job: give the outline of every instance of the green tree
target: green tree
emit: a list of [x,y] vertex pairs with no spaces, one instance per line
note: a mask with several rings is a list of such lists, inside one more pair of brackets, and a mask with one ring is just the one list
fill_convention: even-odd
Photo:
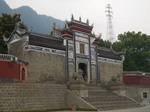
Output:
[[98,47],[111,48],[111,44],[112,45],[110,41],[106,40],[104,40],[100,38],[98,43]]
[[115,41],[112,45],[113,50],[117,51],[118,52],[125,52],[122,50],[124,50],[121,42],[116,41],[116,43]]
[[137,70],[146,72],[150,72],[150,36],[147,35],[140,32],[137,33],[133,32],[126,32],[123,34],[119,34],[118,37],[118,41],[114,43],[113,44],[112,46],[115,51],[123,52],[125,53],[124,70],[127,71],[137,71]]
[[16,14],[12,15],[8,14],[2,14],[0,17],[0,53],[7,53],[7,46],[4,41],[3,38],[3,36],[8,37],[10,36],[13,31],[15,27],[16,23],[20,21],[20,15]]

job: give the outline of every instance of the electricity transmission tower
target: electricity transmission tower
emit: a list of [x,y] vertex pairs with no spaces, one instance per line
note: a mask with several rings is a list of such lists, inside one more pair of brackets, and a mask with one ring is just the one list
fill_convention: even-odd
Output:
[[112,8],[110,4],[107,4],[106,9],[105,13],[106,11],[107,22],[107,34],[106,32],[107,40],[109,40],[112,44],[115,40],[113,28],[113,21],[112,23],[113,13]]

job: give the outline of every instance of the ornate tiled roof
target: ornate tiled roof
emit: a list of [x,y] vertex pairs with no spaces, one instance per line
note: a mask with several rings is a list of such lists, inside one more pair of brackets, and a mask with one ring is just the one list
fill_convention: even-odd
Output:
[[93,30],[93,26],[90,26],[89,23],[85,23],[80,20],[81,21],[75,20],[71,20],[70,22],[66,22],[70,30],[75,31],[77,31],[85,33],[91,34],[92,28]]
[[105,49],[99,48],[98,50],[97,48],[97,53],[99,57],[109,58],[109,59],[122,60],[121,54],[118,53],[114,51],[109,49]]
[[63,44],[63,39],[62,38],[52,37],[54,36],[45,35],[34,33],[30,33],[29,36],[29,43],[30,45],[34,45],[44,47],[57,49],[61,50],[65,50],[65,46]]

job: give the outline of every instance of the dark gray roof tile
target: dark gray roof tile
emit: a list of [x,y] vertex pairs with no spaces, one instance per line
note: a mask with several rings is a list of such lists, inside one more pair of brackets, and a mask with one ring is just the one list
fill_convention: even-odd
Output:
[[63,44],[63,39],[50,36],[46,35],[48,36],[39,34],[31,33],[29,35],[29,43],[30,45],[34,45],[44,47],[57,49],[61,50],[65,50],[65,46]]
[[122,58],[120,54],[115,52],[111,50],[99,49],[97,49],[98,56],[101,57],[107,58],[111,59],[122,60]]

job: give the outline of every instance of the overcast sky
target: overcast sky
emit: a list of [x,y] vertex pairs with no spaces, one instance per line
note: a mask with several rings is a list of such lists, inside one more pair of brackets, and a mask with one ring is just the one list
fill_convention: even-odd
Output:
[[15,8],[26,5],[30,6],[40,14],[43,14],[55,17],[56,18],[63,20],[69,20],[72,13],[76,17],[74,18],[78,19],[80,15],[83,18],[82,21],[86,21],[87,17],[92,25],[93,22],[94,24],[94,29],[93,31],[97,34],[102,33],[103,37],[103,39],[106,32],[106,20],[105,8],[107,3],[111,3],[113,10],[114,14],[113,21],[114,31],[115,35],[128,31],[141,31],[145,33],[150,34],[150,0],[6,0],[6,1],[9,5],[11,8]]

